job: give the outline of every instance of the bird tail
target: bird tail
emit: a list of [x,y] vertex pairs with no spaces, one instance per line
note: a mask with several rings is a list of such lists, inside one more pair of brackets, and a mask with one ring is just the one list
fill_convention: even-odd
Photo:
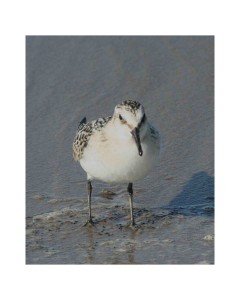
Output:
[[87,123],[87,120],[85,116],[80,122],[78,126],[78,130],[82,128],[84,125],[85,124]]

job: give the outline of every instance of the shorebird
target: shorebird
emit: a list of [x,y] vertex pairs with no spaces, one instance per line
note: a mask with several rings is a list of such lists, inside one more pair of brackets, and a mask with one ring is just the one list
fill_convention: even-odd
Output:
[[158,131],[148,122],[143,106],[138,101],[126,100],[116,106],[113,115],[105,118],[101,118],[87,123],[85,116],[80,123],[73,143],[73,156],[75,160],[79,162],[81,166],[87,174],[88,208],[88,220],[86,224],[93,224],[91,208],[92,180],[98,180],[109,183],[128,183],[127,191],[129,195],[131,225],[134,226],[135,222],[133,212],[133,183],[145,177],[150,171],[155,164],[159,155],[160,145],[160,139]]

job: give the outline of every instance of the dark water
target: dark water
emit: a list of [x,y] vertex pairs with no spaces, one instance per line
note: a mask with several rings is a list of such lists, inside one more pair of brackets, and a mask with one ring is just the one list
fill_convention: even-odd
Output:
[[[214,41],[213,37],[73,37],[30,37],[26,37],[26,132],[27,178],[26,213],[26,263],[31,264],[75,264],[88,263],[127,264],[131,263],[146,264],[214,264],[214,52]],[[87,209],[85,173],[72,158],[72,143],[79,121],[85,116],[90,120],[113,114],[114,106],[125,99],[133,99],[143,103],[148,118],[161,133],[163,147],[160,159],[154,170],[143,180],[134,184],[134,210],[139,228],[132,230],[127,225],[129,221],[129,207],[125,185],[110,185],[99,182],[93,182],[93,214],[97,225],[92,228],[82,227],[87,217]],[[110,196],[102,190],[109,190],[115,193]]]

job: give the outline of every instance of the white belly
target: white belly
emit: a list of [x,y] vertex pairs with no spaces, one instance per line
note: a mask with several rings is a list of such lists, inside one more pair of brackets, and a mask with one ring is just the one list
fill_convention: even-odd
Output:
[[117,140],[111,141],[111,145],[108,141],[103,141],[95,139],[95,141],[90,141],[85,150],[82,158],[80,161],[81,166],[87,173],[89,179],[97,179],[105,182],[114,183],[125,183],[134,182],[143,178],[147,175],[155,164],[159,154],[159,146],[156,142],[149,139],[142,142],[143,155],[139,156],[136,144],[134,140],[131,137],[128,141],[121,142]]

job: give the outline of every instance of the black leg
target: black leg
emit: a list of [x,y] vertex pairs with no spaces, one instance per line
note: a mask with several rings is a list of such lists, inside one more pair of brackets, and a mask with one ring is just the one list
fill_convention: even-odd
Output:
[[133,226],[135,225],[133,213],[133,187],[132,189],[133,184],[131,183],[129,183],[128,186],[127,190],[129,194],[130,211],[131,217],[131,225]]
[[92,181],[88,180],[87,185],[88,194],[88,198],[89,214],[89,221],[92,221],[91,208],[91,201],[92,187],[91,182]]
[[91,211],[91,201],[92,187],[90,179],[89,181],[88,179],[87,184],[88,197],[88,201],[89,215],[88,220],[84,226],[86,226],[88,224],[93,224],[92,216]]

